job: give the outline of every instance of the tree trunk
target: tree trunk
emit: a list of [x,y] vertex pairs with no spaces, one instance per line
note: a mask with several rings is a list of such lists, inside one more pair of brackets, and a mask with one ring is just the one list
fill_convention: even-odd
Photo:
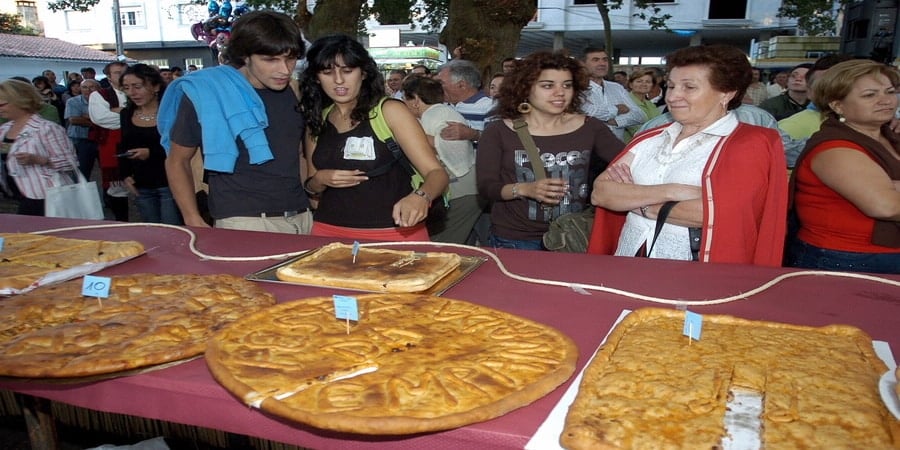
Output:
[[611,63],[614,61],[615,56],[613,44],[611,22],[609,16],[609,11],[605,0],[596,0],[596,4],[603,23],[604,33],[604,46]]
[[454,0],[450,2],[448,21],[440,35],[440,41],[450,50],[461,47],[463,58],[473,61],[482,70],[482,80],[488,80],[493,73],[502,71],[501,61],[505,58],[514,57],[522,29],[532,18],[536,11],[536,2],[532,0]]
[[359,30],[360,10],[365,0],[318,0],[313,13],[308,10],[306,1],[298,2],[296,20],[307,40],[312,41],[321,36],[334,33],[342,33],[357,37]]

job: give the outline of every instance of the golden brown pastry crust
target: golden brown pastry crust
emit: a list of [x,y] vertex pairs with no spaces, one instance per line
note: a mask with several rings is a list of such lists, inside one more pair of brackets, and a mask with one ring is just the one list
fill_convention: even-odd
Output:
[[60,238],[52,236],[14,233],[0,233],[4,240],[3,250],[0,254],[0,289],[23,289],[50,273],[88,263],[102,263],[139,255],[145,251],[143,245],[135,241],[113,242],[109,241]]
[[855,327],[835,325],[818,328],[747,320],[728,316],[704,315],[701,340],[689,343],[683,333],[684,311],[647,308],[633,311],[614,330],[586,370],[575,401],[571,405],[560,442],[567,449],[680,448],[717,448],[725,432],[723,420],[729,390],[734,386],[763,393],[762,442],[766,448],[898,448],[900,429],[880,399],[877,380],[887,368],[874,352],[870,336]]
[[340,243],[331,243],[300,259],[295,262],[278,268],[275,274],[279,280],[321,286],[329,286],[377,292],[396,292],[401,293],[422,292],[432,287],[440,280],[459,267],[461,260],[458,254],[430,252],[419,255],[415,252],[363,247],[359,249],[355,264],[352,258],[352,246]]
[[40,378],[69,378],[111,373],[186,359],[201,354],[210,335],[224,325],[246,314],[275,303],[274,298],[253,283],[231,275],[163,275],[140,274],[113,277],[109,298],[102,299],[82,297],[82,279],[38,289],[0,302],[0,376]]
[[[513,315],[463,301],[415,294],[370,294],[357,296],[361,321],[352,324],[347,336],[345,321],[335,319],[332,297],[320,297],[281,304],[237,321],[215,335],[205,355],[214,378],[244,402],[281,417],[325,429],[364,434],[406,434],[453,428],[493,418],[537,400],[570,378],[577,358],[577,349],[568,337],[549,327]],[[337,377],[365,367],[378,367],[375,372],[335,381]]]

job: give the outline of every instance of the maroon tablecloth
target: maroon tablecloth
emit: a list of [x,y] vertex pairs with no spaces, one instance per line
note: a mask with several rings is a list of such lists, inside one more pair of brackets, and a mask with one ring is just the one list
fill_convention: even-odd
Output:
[[[223,430],[318,449],[355,448],[522,448],[561,396],[568,383],[536,402],[496,419],[449,431],[402,437],[357,436],[324,431],[274,418],[246,406],[213,381],[203,358],[150,373],[83,384],[55,384],[0,380],[2,388],[96,410],[132,415]],[[790,270],[739,265],[709,264],[524,251],[498,250],[497,254],[510,272],[527,277],[598,285],[673,299],[715,299],[749,291]],[[791,278],[751,298],[721,305],[690,308],[702,314],[730,314],[742,317],[815,326],[837,323],[854,325],[868,332],[874,339],[887,341],[895,351],[900,347],[900,288],[870,281],[822,276]],[[579,371],[622,310],[653,305],[647,302],[591,290],[590,296],[569,288],[528,283],[505,277],[495,263],[489,260],[443,296],[484,304],[553,326],[570,336],[580,348]],[[188,250],[188,235],[177,230],[142,226],[60,232],[56,236],[113,240],[137,239],[148,249],[145,255],[99,273],[105,275],[140,273],[228,273],[242,276],[272,265],[276,261],[232,262],[202,260]],[[195,228],[198,249],[215,256],[249,256],[278,254],[315,248],[331,241],[323,238]],[[61,227],[110,223],[0,215],[0,232],[28,232]],[[261,284],[281,301],[333,294],[336,290],[265,282]],[[476,255],[474,251],[458,253]]]

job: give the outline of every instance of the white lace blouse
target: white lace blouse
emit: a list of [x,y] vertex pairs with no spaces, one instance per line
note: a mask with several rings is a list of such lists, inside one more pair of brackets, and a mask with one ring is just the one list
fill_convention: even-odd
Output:
[[[640,142],[629,150],[634,157],[630,167],[634,184],[651,185],[671,183],[700,186],[703,170],[712,151],[721,139],[734,131],[738,124],[734,114],[730,112],[703,130],[672,146],[682,129],[681,123],[674,122],[658,135]],[[655,230],[655,220],[646,218],[632,212],[628,214],[619,238],[616,256],[634,256],[643,244],[649,251]],[[688,227],[666,223],[663,227],[650,255],[653,258],[688,260],[692,258],[689,242]]]

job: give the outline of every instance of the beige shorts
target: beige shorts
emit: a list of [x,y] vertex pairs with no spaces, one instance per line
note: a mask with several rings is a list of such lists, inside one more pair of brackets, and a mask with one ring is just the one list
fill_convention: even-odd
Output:
[[312,213],[309,211],[289,216],[268,216],[264,214],[259,217],[251,217],[239,216],[220,219],[215,220],[215,227],[218,228],[251,231],[256,231],[280,233],[295,234],[309,234],[312,227]]

